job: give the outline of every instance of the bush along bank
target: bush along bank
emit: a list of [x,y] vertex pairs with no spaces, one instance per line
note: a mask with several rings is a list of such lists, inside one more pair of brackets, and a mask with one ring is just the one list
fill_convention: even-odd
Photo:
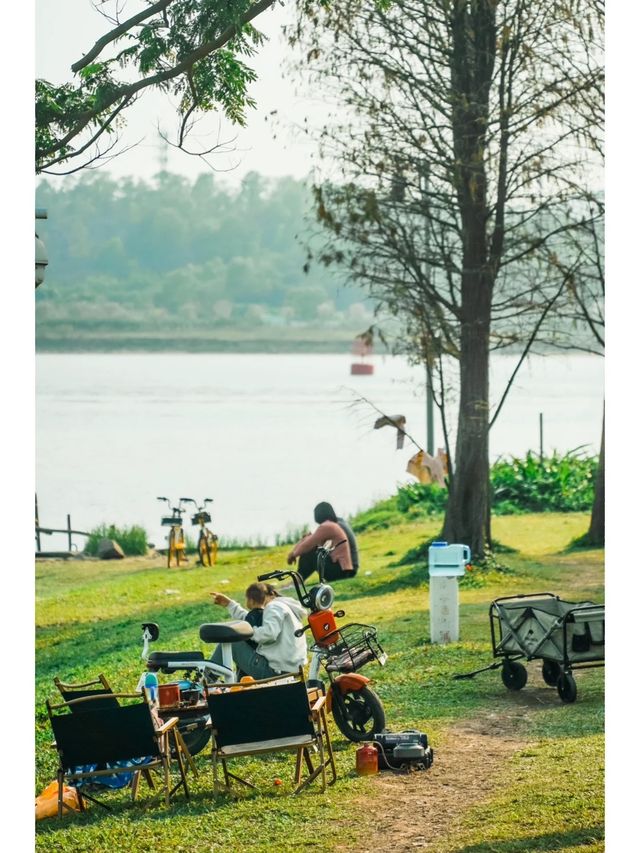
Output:
[[117,542],[126,556],[138,556],[147,554],[147,534],[144,528],[136,525],[120,528],[114,525],[103,524],[92,529],[85,545],[84,553],[89,556],[97,556],[99,543],[103,539],[113,540]]
[[[591,510],[594,494],[594,482],[598,461],[597,457],[574,451],[561,455],[555,452],[551,456],[543,457],[529,451],[524,458],[498,459],[491,468],[492,502],[493,512],[498,515],[517,514],[531,512],[576,512]],[[400,487],[395,495],[356,515],[351,521],[355,532],[385,528],[441,514],[446,508],[448,493],[446,489],[430,484],[411,483]]]

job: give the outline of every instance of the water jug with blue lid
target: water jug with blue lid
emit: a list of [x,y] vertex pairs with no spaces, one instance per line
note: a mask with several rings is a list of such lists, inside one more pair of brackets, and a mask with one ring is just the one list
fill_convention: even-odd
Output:
[[430,577],[459,577],[464,575],[466,565],[471,561],[471,553],[468,545],[458,544],[449,544],[444,541],[434,541],[429,548],[428,556],[429,572]]
[[158,698],[158,679],[155,673],[149,672],[145,674],[144,685],[146,691],[150,702],[155,703]]

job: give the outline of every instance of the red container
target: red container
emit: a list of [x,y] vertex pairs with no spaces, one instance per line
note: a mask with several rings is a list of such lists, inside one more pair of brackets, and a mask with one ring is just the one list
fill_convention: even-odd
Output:
[[370,775],[378,774],[378,751],[376,747],[371,744],[365,744],[356,750],[356,773],[361,776]]
[[181,699],[180,692],[180,687],[178,683],[158,685],[159,707],[172,707],[178,705]]
[[[334,633],[337,629],[334,615],[332,611],[320,611],[312,613],[308,616],[308,622],[314,639],[318,645],[323,646],[330,645],[338,641],[338,635]],[[332,633],[328,640],[323,639]]]

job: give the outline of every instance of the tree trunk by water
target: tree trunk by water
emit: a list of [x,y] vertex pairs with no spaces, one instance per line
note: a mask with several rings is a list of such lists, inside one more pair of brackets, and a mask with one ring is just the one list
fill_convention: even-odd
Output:
[[[474,558],[483,558],[489,537],[489,341],[492,319],[492,293],[503,245],[504,191],[504,170],[500,175],[495,227],[491,236],[487,234],[489,217],[487,194],[487,128],[489,109],[489,95],[496,54],[495,4],[483,2],[472,7],[461,3],[451,14],[452,49],[450,59],[452,90],[452,108],[451,123],[455,161],[454,169],[463,245],[462,261],[460,320],[460,401],[454,469],[444,525],[445,539],[469,545]],[[500,155],[506,157],[506,138]]]
[[605,425],[603,416],[603,421],[599,462],[596,477],[590,526],[586,536],[586,543],[597,546],[604,546],[605,538]]
[[454,470],[444,524],[444,536],[447,541],[468,544],[475,560],[484,557],[486,544],[490,541],[489,524],[490,515],[489,496],[489,338],[491,303],[491,284],[478,275],[475,282],[469,282],[468,315],[461,328],[460,403]]

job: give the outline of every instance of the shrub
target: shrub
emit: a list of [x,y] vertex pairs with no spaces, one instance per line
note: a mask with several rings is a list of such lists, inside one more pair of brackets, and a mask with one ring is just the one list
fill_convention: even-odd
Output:
[[442,513],[446,506],[447,490],[437,486],[416,483],[404,485],[399,487],[396,495],[383,501],[377,503],[370,509],[357,514],[351,521],[353,528],[356,533],[371,529],[384,529],[400,524]]
[[144,528],[136,525],[119,528],[114,525],[103,524],[92,529],[86,543],[84,551],[88,556],[97,556],[98,546],[101,539],[112,539],[118,542],[126,556],[145,555],[147,551],[147,534]]
[[397,505],[400,512],[411,513],[420,508],[423,514],[434,514],[443,512],[446,507],[448,493],[446,489],[432,484],[412,483],[398,488],[397,499]]
[[561,456],[555,452],[551,456],[541,458],[530,450],[524,459],[498,460],[492,467],[491,477],[493,489],[493,510],[498,514],[507,514],[515,512],[540,512],[549,511],[562,512],[585,511],[591,507],[594,495],[593,484],[597,467],[597,457],[581,455],[574,451]]
[[[593,485],[598,463],[597,457],[585,455],[576,450],[562,455],[555,452],[550,456],[541,458],[530,450],[524,458],[498,459],[491,468],[491,481],[493,489],[493,512],[500,515],[534,512],[569,512],[590,510],[593,500]],[[411,483],[399,487],[396,495],[378,503],[365,512],[359,513],[351,520],[355,532],[373,529],[382,529],[421,518],[443,513],[446,508],[448,493],[446,489],[430,484]]]

